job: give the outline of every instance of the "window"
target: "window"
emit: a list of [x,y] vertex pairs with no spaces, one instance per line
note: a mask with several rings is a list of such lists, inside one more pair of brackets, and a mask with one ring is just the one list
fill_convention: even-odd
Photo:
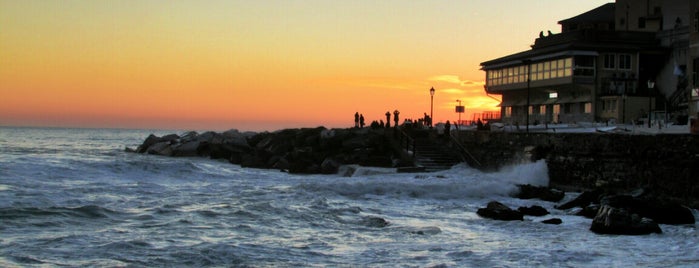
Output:
[[592,113],[592,103],[588,102],[582,104],[584,104],[584,113]]
[[504,107],[505,117],[509,118],[510,117],[512,116],[512,107]]
[[603,66],[605,70],[606,69],[615,69],[616,57],[616,55],[614,54],[605,54],[603,58],[604,62]]
[[541,105],[539,108],[539,114],[545,115],[546,113],[546,105]]
[[694,14],[694,32],[699,32],[699,11],[696,11]]
[[591,56],[576,56],[574,60],[575,61],[573,70],[573,75],[576,76],[594,76],[595,74],[595,58]]
[[638,28],[640,29],[644,29],[646,26],[646,18],[639,17],[638,20]]
[[549,99],[553,99],[558,98],[558,93],[556,92],[552,92],[550,93],[549,94]]
[[602,109],[607,112],[612,112],[612,113],[616,112],[617,108],[617,101],[615,100],[606,100],[601,104],[603,105]]
[[488,86],[495,86],[519,83],[526,83],[531,77],[531,81],[535,81],[554,78],[570,77],[573,73],[572,58],[566,58],[535,63],[528,66],[526,65],[522,65],[498,69],[486,70],[486,82]]
[[631,70],[631,55],[627,54],[620,54],[619,57],[619,69],[630,70]]

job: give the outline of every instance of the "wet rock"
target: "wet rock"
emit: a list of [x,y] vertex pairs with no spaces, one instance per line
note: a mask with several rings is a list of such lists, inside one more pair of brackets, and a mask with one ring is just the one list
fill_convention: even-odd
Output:
[[437,227],[424,227],[420,228],[417,228],[413,230],[410,231],[410,233],[420,235],[433,235],[441,233],[441,229]]
[[173,156],[184,157],[188,157],[199,156],[199,149],[202,144],[202,142],[195,140],[194,141],[190,141],[173,147]]
[[592,231],[599,234],[610,234],[633,235],[641,235],[655,233],[662,233],[662,231],[656,222],[651,219],[641,217],[637,214],[630,213],[626,210],[621,208],[617,208],[607,205],[603,205],[599,210],[592,222],[590,229]]
[[562,220],[559,218],[550,218],[552,219],[543,220],[542,223],[547,224],[552,224],[557,225],[562,224]]
[[154,144],[148,147],[147,153],[150,154],[165,156],[171,156],[173,155],[173,151],[171,146],[169,142],[165,141],[163,141]]
[[381,228],[385,227],[389,225],[389,222],[384,219],[379,217],[370,216],[362,219],[362,225],[369,227],[380,228]]
[[665,200],[651,196],[641,196],[637,197],[629,195],[610,195],[602,198],[600,202],[601,205],[606,205],[625,209],[631,213],[635,213],[642,217],[646,217],[651,219],[658,223],[665,224],[695,224],[695,219],[691,210],[678,203]]
[[320,170],[321,168],[321,173],[326,174],[335,174],[338,172],[340,165],[340,163],[339,163],[333,159],[329,158],[327,158],[321,163]]
[[576,207],[584,208],[591,204],[595,203],[599,203],[600,196],[602,195],[602,192],[598,190],[592,191],[586,191],[581,194],[576,198],[562,205],[556,207],[557,209],[564,210]]
[[565,195],[563,191],[552,189],[548,187],[532,186],[533,185],[518,185],[520,190],[516,197],[522,199],[531,199],[536,198],[541,200],[553,202],[557,202],[563,199]]
[[481,208],[477,210],[477,214],[482,217],[487,218],[498,220],[508,221],[517,220],[523,220],[523,214],[520,212],[512,209],[508,207],[503,204],[496,201],[492,201],[487,204],[486,208]]
[[591,204],[587,206],[586,206],[576,213],[576,215],[585,217],[586,218],[592,219],[596,216],[598,211],[599,211],[600,205],[598,204]]
[[549,214],[549,212],[544,208],[540,206],[536,205],[528,207],[520,207],[516,210],[518,211],[525,215],[534,216],[543,216]]

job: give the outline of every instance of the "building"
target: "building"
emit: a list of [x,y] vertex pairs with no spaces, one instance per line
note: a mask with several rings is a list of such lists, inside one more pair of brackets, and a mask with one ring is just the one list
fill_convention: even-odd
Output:
[[480,63],[486,74],[485,90],[488,94],[501,95],[501,116],[503,122],[513,124],[570,123],[574,122],[661,123],[669,121],[685,125],[689,116],[696,118],[699,97],[697,73],[699,66],[699,1],[683,0],[619,0],[614,3],[609,3],[574,17],[560,21],[561,33],[541,32],[529,50]]

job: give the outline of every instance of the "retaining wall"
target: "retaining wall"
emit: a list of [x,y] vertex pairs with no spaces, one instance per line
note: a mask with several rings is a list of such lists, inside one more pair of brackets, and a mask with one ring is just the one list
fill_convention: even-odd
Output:
[[645,135],[588,133],[513,133],[481,131],[459,132],[458,139],[478,162],[470,160],[469,165],[484,170],[496,170],[502,166],[542,159],[546,159],[551,186],[571,190],[582,190],[600,188],[616,191],[629,191],[641,188],[648,188],[657,193],[679,199],[694,207],[699,207],[699,136],[687,134]]

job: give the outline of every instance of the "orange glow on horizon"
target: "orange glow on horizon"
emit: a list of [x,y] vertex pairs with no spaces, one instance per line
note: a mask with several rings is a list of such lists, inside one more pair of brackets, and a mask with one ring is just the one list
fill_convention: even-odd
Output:
[[[367,122],[384,119],[385,111],[401,110],[401,118],[419,118],[430,109],[429,88],[435,87],[434,116],[436,121],[457,120],[454,109],[458,98],[467,109],[461,119],[470,120],[473,113],[498,110],[498,102],[484,93],[484,73],[478,69],[480,62],[526,49],[542,26],[557,30],[555,22],[601,5],[606,1],[566,1],[548,0],[535,4],[518,3],[505,6],[491,1],[443,2],[438,6],[430,2],[354,1],[349,2],[305,1],[216,2],[172,1],[0,1],[0,97],[0,125],[218,130],[274,130],[293,127],[351,127],[355,111],[364,114]],[[550,7],[546,14],[528,15],[523,9],[539,10],[542,4]],[[511,23],[518,24],[514,34]]]

